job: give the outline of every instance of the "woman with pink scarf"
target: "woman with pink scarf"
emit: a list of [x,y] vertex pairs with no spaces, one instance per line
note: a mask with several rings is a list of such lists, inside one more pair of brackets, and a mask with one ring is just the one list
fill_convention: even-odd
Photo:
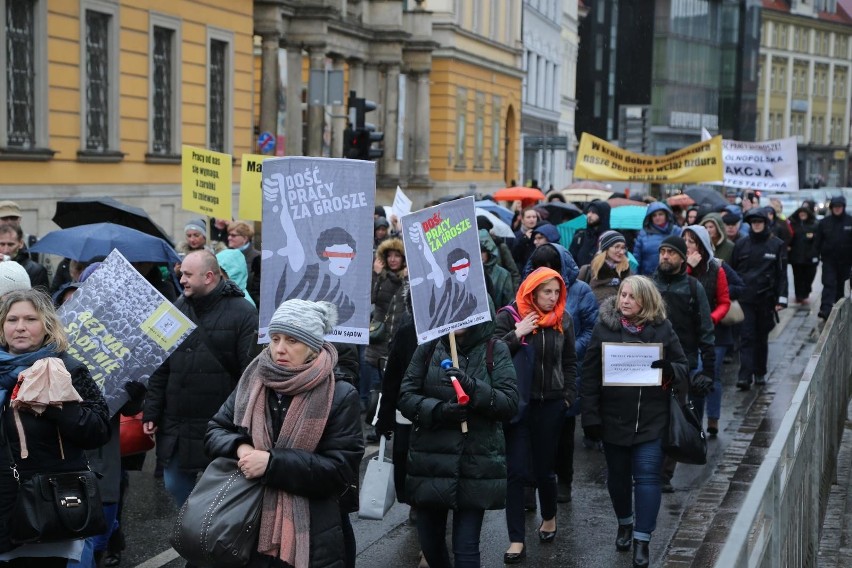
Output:
[[258,478],[265,487],[257,549],[248,566],[268,568],[313,568],[354,566],[354,537],[341,512],[339,501],[349,499],[348,493],[356,491],[360,463],[364,450],[360,421],[359,393],[348,382],[335,382],[334,369],[337,364],[337,350],[323,338],[331,331],[337,320],[336,306],[327,302],[311,302],[295,299],[286,301],[276,310],[269,325],[270,344],[246,369],[236,389],[209,424],[205,442],[209,456],[236,458],[245,476],[250,479]]

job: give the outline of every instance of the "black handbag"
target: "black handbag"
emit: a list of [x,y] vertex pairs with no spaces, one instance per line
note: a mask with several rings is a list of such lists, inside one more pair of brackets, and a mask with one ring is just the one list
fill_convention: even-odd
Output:
[[189,563],[202,566],[214,566],[218,568],[241,567],[247,565],[257,544],[264,491],[259,479],[248,480],[239,469],[237,460],[220,457],[213,460],[202,475],[189,497],[182,507],[175,522],[170,541],[175,550]]
[[45,543],[85,538],[105,533],[107,528],[96,475],[88,466],[86,470],[65,472],[37,473],[22,482],[8,440],[4,437],[14,477],[18,483],[18,491],[10,519],[10,539],[13,544]]
[[706,464],[707,446],[706,437],[701,424],[695,412],[692,402],[688,400],[683,404],[678,400],[677,392],[672,388],[669,404],[670,408],[668,425],[663,440],[663,451],[674,460],[681,463],[701,465]]
[[373,345],[384,342],[387,338],[387,327],[384,321],[371,321],[369,325],[369,343]]

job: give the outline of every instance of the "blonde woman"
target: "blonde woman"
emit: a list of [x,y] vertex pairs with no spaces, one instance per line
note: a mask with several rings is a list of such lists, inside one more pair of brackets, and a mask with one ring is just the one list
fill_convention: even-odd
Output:
[[602,234],[599,243],[599,250],[588,265],[583,265],[577,279],[589,284],[599,304],[616,293],[622,281],[631,274],[625,238],[621,233],[611,230]]

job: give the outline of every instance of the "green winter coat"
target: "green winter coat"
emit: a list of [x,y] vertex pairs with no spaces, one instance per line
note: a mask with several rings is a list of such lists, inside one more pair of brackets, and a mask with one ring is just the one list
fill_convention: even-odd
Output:
[[502,422],[510,419],[517,411],[518,399],[515,370],[506,344],[500,341],[493,342],[493,370],[489,375],[486,364],[487,347],[494,330],[493,321],[470,327],[464,334],[457,337],[459,369],[476,379],[477,386],[468,403],[468,434],[463,434],[459,425],[440,424],[433,420],[435,408],[441,403],[456,400],[455,393],[440,366],[440,361],[451,358],[447,337],[417,347],[402,383],[398,407],[404,416],[413,422],[407,464],[406,493],[412,506],[451,509],[502,509],[505,505],[507,470]]
[[484,229],[479,229],[480,249],[488,253],[488,259],[483,264],[485,273],[491,280],[493,296],[492,299],[496,308],[500,308],[509,304],[515,299],[513,289],[511,274],[504,268],[500,265],[501,257],[498,247],[493,240],[488,231]]

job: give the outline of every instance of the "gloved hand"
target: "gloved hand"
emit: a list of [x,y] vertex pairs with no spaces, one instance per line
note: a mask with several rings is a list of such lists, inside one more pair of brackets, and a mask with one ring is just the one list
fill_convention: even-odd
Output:
[[124,388],[128,394],[131,401],[135,403],[141,402],[144,398],[146,394],[147,390],[146,386],[142,383],[137,381],[130,381],[124,384]]
[[453,377],[457,379],[464,392],[470,396],[473,394],[476,388],[476,380],[459,369],[454,367],[451,367],[445,370],[445,375],[448,381]]
[[467,410],[465,406],[451,402],[445,402],[437,405],[433,411],[434,419],[437,423],[446,424],[457,424],[467,420]]
[[690,379],[690,386],[689,390],[694,396],[703,397],[714,391],[713,379],[702,374],[698,374]]
[[656,369],[662,369],[664,376],[669,377],[674,377],[674,369],[670,361],[663,359],[654,361],[651,365],[651,368]]
[[375,426],[375,432],[386,437],[387,439],[391,439],[394,431],[394,424],[389,424],[379,418]]
[[594,442],[599,442],[602,438],[602,425],[600,424],[591,425],[583,426],[584,434],[585,437]]

